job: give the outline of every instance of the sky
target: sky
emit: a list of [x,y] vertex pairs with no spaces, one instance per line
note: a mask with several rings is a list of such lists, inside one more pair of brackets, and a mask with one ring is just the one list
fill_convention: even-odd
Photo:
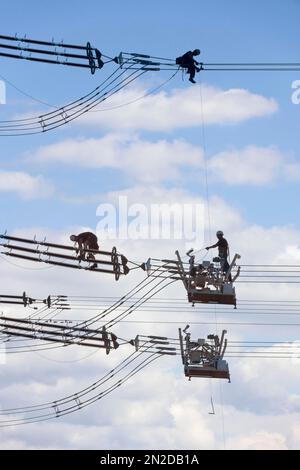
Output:
[[[233,252],[241,253],[244,264],[296,264],[300,259],[300,215],[298,206],[300,173],[299,105],[292,103],[293,82],[300,79],[300,72],[202,72],[196,76],[197,84],[193,86],[181,72],[171,79],[172,71],[159,71],[144,75],[90,113],[57,130],[34,136],[1,137],[0,164],[0,191],[1,231],[65,242],[69,234],[84,229],[95,231],[99,220],[97,206],[108,203],[117,206],[119,195],[126,196],[130,204],[203,204],[210,209],[210,218],[205,220],[205,244],[214,241],[214,230],[223,229]],[[164,360],[137,376],[120,392],[110,395],[101,406],[96,405],[69,418],[17,428],[1,429],[1,448],[234,448],[269,448],[298,449],[300,445],[299,413],[300,385],[293,362],[232,360],[233,378],[231,385],[204,381],[186,382],[179,363]],[[105,2],[92,0],[65,2],[54,0],[48,4],[32,1],[1,5],[2,34],[80,44],[90,43],[112,58],[122,51],[143,53],[173,59],[190,49],[200,48],[202,62],[296,62],[298,57],[300,1],[296,0],[239,2],[234,0],[141,2],[131,0]],[[39,115],[80,97],[92,90],[115,70],[115,64],[107,64],[93,76],[86,70],[1,58],[0,78],[6,85],[6,104],[0,104],[0,121]],[[102,375],[110,365],[100,354],[79,361],[70,369],[70,357],[65,351],[59,353],[16,355],[0,367],[0,405],[19,406],[63,396]],[[45,270],[19,262],[10,265],[2,255],[0,259],[3,292],[12,294],[27,290],[35,297],[62,291],[68,295],[121,296],[142,279],[137,272],[117,285],[109,278],[96,279],[89,273],[70,273],[58,268]],[[117,240],[113,241],[127,255],[141,262],[150,257],[173,257],[176,249],[186,250],[187,240]],[[299,300],[297,285],[239,285],[237,289],[238,299],[281,300]],[[298,340],[298,328],[267,326],[246,328],[234,324],[228,333],[231,339]],[[209,329],[232,320],[232,313],[216,308],[215,314],[202,312],[200,308],[172,316],[182,322],[202,320],[212,324],[194,332],[197,337],[210,333]],[[138,327],[146,334],[177,334],[177,325],[156,325],[158,313],[141,312],[153,324],[124,326],[128,335],[136,336]],[[160,295],[185,299],[184,290],[170,288]],[[234,321],[270,320],[267,315],[246,318],[236,310]],[[211,393],[216,403],[216,417],[208,414]],[[103,247],[110,248],[112,241],[103,239]],[[170,320],[161,312],[161,320]],[[286,322],[297,319],[288,315]]]

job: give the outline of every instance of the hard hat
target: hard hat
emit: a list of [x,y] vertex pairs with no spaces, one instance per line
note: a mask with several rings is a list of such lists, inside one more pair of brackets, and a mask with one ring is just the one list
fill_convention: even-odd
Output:
[[77,236],[75,235],[71,235],[70,238],[71,241],[75,242],[77,238]]
[[222,231],[221,232],[220,230],[216,232],[216,235],[219,236],[223,236],[224,235]]

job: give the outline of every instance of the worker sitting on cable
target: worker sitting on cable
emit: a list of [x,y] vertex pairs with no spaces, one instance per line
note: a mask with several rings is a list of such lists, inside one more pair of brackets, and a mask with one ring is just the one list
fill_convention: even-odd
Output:
[[189,51],[187,52],[183,55],[177,58],[176,59],[176,64],[180,65],[183,68],[187,69],[187,73],[189,73],[190,74],[189,81],[193,83],[197,83],[194,79],[196,71],[199,72],[201,69],[203,64],[201,62],[201,68],[195,66],[200,64],[194,58],[194,56],[196,56],[200,55],[200,50],[198,49],[193,50],[195,51]]
[[[224,235],[222,231],[217,231],[216,235],[218,239],[218,242],[212,246],[206,247],[206,250],[210,250],[209,249],[218,247],[219,255],[222,271],[226,274],[230,267],[228,261],[229,250],[229,246],[227,241],[224,237]],[[231,275],[229,279],[230,281],[231,279]]]
[[[86,258],[86,251],[89,250],[99,250],[98,240],[96,235],[94,233],[90,232],[84,232],[77,235],[71,235],[69,239],[79,245],[78,246],[77,253],[79,253],[79,258],[83,260],[93,260],[95,261],[95,257],[92,253],[88,253]],[[96,262],[91,266],[91,270],[97,268],[97,264]]]

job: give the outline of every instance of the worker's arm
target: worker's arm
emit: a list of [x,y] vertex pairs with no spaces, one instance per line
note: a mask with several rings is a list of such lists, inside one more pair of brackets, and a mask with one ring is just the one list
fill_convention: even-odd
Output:
[[218,245],[218,241],[217,243],[211,246],[206,247],[206,250],[208,250],[212,248],[216,248]]

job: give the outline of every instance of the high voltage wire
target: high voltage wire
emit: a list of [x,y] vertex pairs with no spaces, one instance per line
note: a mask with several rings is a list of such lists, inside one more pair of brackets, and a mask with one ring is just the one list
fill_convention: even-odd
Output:
[[[108,79],[113,77],[114,73],[100,85],[91,92],[83,97],[58,109],[41,115],[34,118],[28,118],[20,120],[4,121],[0,121],[0,135],[6,136],[29,135],[43,133],[60,127],[70,122],[86,113],[97,106],[102,102],[106,100],[144,74],[146,72],[141,70],[139,71],[134,71],[123,79],[120,78],[127,72],[122,71],[104,87],[103,86]],[[112,84],[118,82],[114,85]]]
[[[263,312],[258,309],[258,312],[251,311],[251,309],[247,309],[251,312],[244,308],[237,312],[230,312],[229,315],[235,314],[236,315],[240,314],[269,315],[275,314],[278,315],[296,315],[300,313],[292,309],[278,310],[274,313],[274,308],[268,309],[267,308],[268,312],[265,311]],[[141,306],[141,302],[143,303],[147,302],[151,303],[151,299],[148,295],[148,298],[134,298],[134,303],[121,312],[113,321],[121,321],[126,322],[125,317]],[[86,326],[91,319],[85,321],[81,320],[59,319],[56,324],[60,322],[65,324],[64,332],[70,332],[74,331],[74,327],[70,324],[76,322],[75,329],[79,326],[82,325]],[[281,323],[279,324],[269,323],[247,322],[249,323],[241,322],[231,322],[225,321],[225,324],[248,325],[277,325],[296,326],[299,324],[293,323]],[[141,312],[149,311],[153,313],[154,312],[158,312],[166,311],[166,306],[157,306],[157,302],[165,303],[168,299],[157,299],[152,302],[155,306],[147,309],[142,308]],[[126,303],[126,295],[124,299],[124,297],[120,300],[119,298],[115,306],[113,303],[113,308],[109,308],[105,310],[104,316],[111,311],[115,311],[115,308],[119,308]],[[130,321],[127,323],[139,323],[166,324],[171,323],[176,324],[176,322],[162,321],[144,320],[140,321]],[[168,310],[170,311],[180,313],[186,313],[187,309],[183,309],[176,307]],[[212,313],[211,309],[205,308],[200,309],[202,310],[193,313],[199,314],[203,314]],[[93,318],[92,323],[96,322],[99,323],[101,316],[103,319],[103,313]],[[245,300],[246,305],[259,301],[254,301]],[[195,324],[207,324],[207,322],[189,322]],[[134,288],[131,293],[131,295],[136,295],[136,289]],[[266,308],[265,303],[271,301],[262,301],[264,310]],[[155,292],[153,294],[155,296],[158,285],[154,285]],[[229,313],[223,310],[220,313],[227,314]],[[81,298],[79,296],[75,296],[77,301]],[[84,306],[79,306],[78,309],[83,309]],[[34,315],[38,315],[40,313],[35,311]],[[86,302],[86,298],[84,296],[83,300]],[[145,280],[140,283],[140,284],[144,284]],[[146,283],[152,282],[154,279],[151,280]],[[10,340],[12,342],[19,340]],[[190,309],[188,313],[192,313]],[[73,308],[75,306],[69,305]],[[57,313],[61,312],[60,309]],[[175,298],[173,301],[177,301]],[[272,303],[276,305],[276,302]],[[104,325],[106,325],[110,322],[108,322]],[[178,324],[183,322],[177,322]],[[42,309],[45,310],[45,307]]]
[[[127,298],[127,300],[141,290],[156,280],[154,276],[151,278],[146,278],[141,282],[127,294],[113,304],[103,312],[85,321],[76,324],[75,328],[82,327],[86,328],[94,323],[100,319],[104,318],[108,315],[113,312],[120,306],[123,304],[125,299]],[[153,297],[156,293],[160,292],[166,286],[162,285],[167,278],[165,279],[159,279],[157,283],[148,291],[140,298],[131,305],[124,311],[118,314],[113,319],[108,321],[102,325],[110,328],[121,320],[129,315],[141,305],[146,302],[149,298]],[[63,329],[68,335],[74,331],[74,327],[67,327]],[[88,332],[86,335],[86,338],[92,339],[97,334]],[[171,284],[174,281],[169,281],[167,285]],[[75,343],[77,344],[81,344],[80,340]],[[63,343],[61,347],[65,346]],[[149,297],[147,298],[147,294]]]
[[[26,415],[19,418],[14,417],[0,421],[0,426],[3,427],[43,421],[75,412],[101,399],[122,385],[138,372],[146,367],[152,362],[161,356],[151,350],[152,345],[149,345],[149,339],[144,341],[141,347],[143,351],[139,353],[135,352],[126,357],[120,364],[106,374],[100,379],[89,386],[76,393],[67,396],[61,399],[43,403],[36,405],[4,409],[0,411],[0,416],[21,415]],[[242,351],[237,351],[231,352],[229,349],[228,357],[237,358],[246,358],[287,359],[295,358],[295,355],[282,355],[283,353],[276,350],[272,353],[264,351],[258,351],[256,356]],[[136,366],[111,385],[104,389],[100,388],[112,379],[139,358],[142,359]],[[147,352],[151,355],[143,359],[143,353]]]
[[[55,418],[69,414],[79,410],[101,399],[122,385],[139,372],[161,356],[155,353],[144,358],[143,353],[135,353],[131,354],[117,366],[106,374],[100,379],[84,389],[61,399],[37,405],[15,408],[11,408],[0,411],[0,416],[15,415],[27,413],[30,416],[19,418],[13,418],[0,421],[0,427],[4,427],[36,422]],[[118,375],[136,360],[140,358],[143,359],[128,372],[115,382],[104,389],[100,388],[117,375]],[[146,340],[144,346],[146,347]]]

